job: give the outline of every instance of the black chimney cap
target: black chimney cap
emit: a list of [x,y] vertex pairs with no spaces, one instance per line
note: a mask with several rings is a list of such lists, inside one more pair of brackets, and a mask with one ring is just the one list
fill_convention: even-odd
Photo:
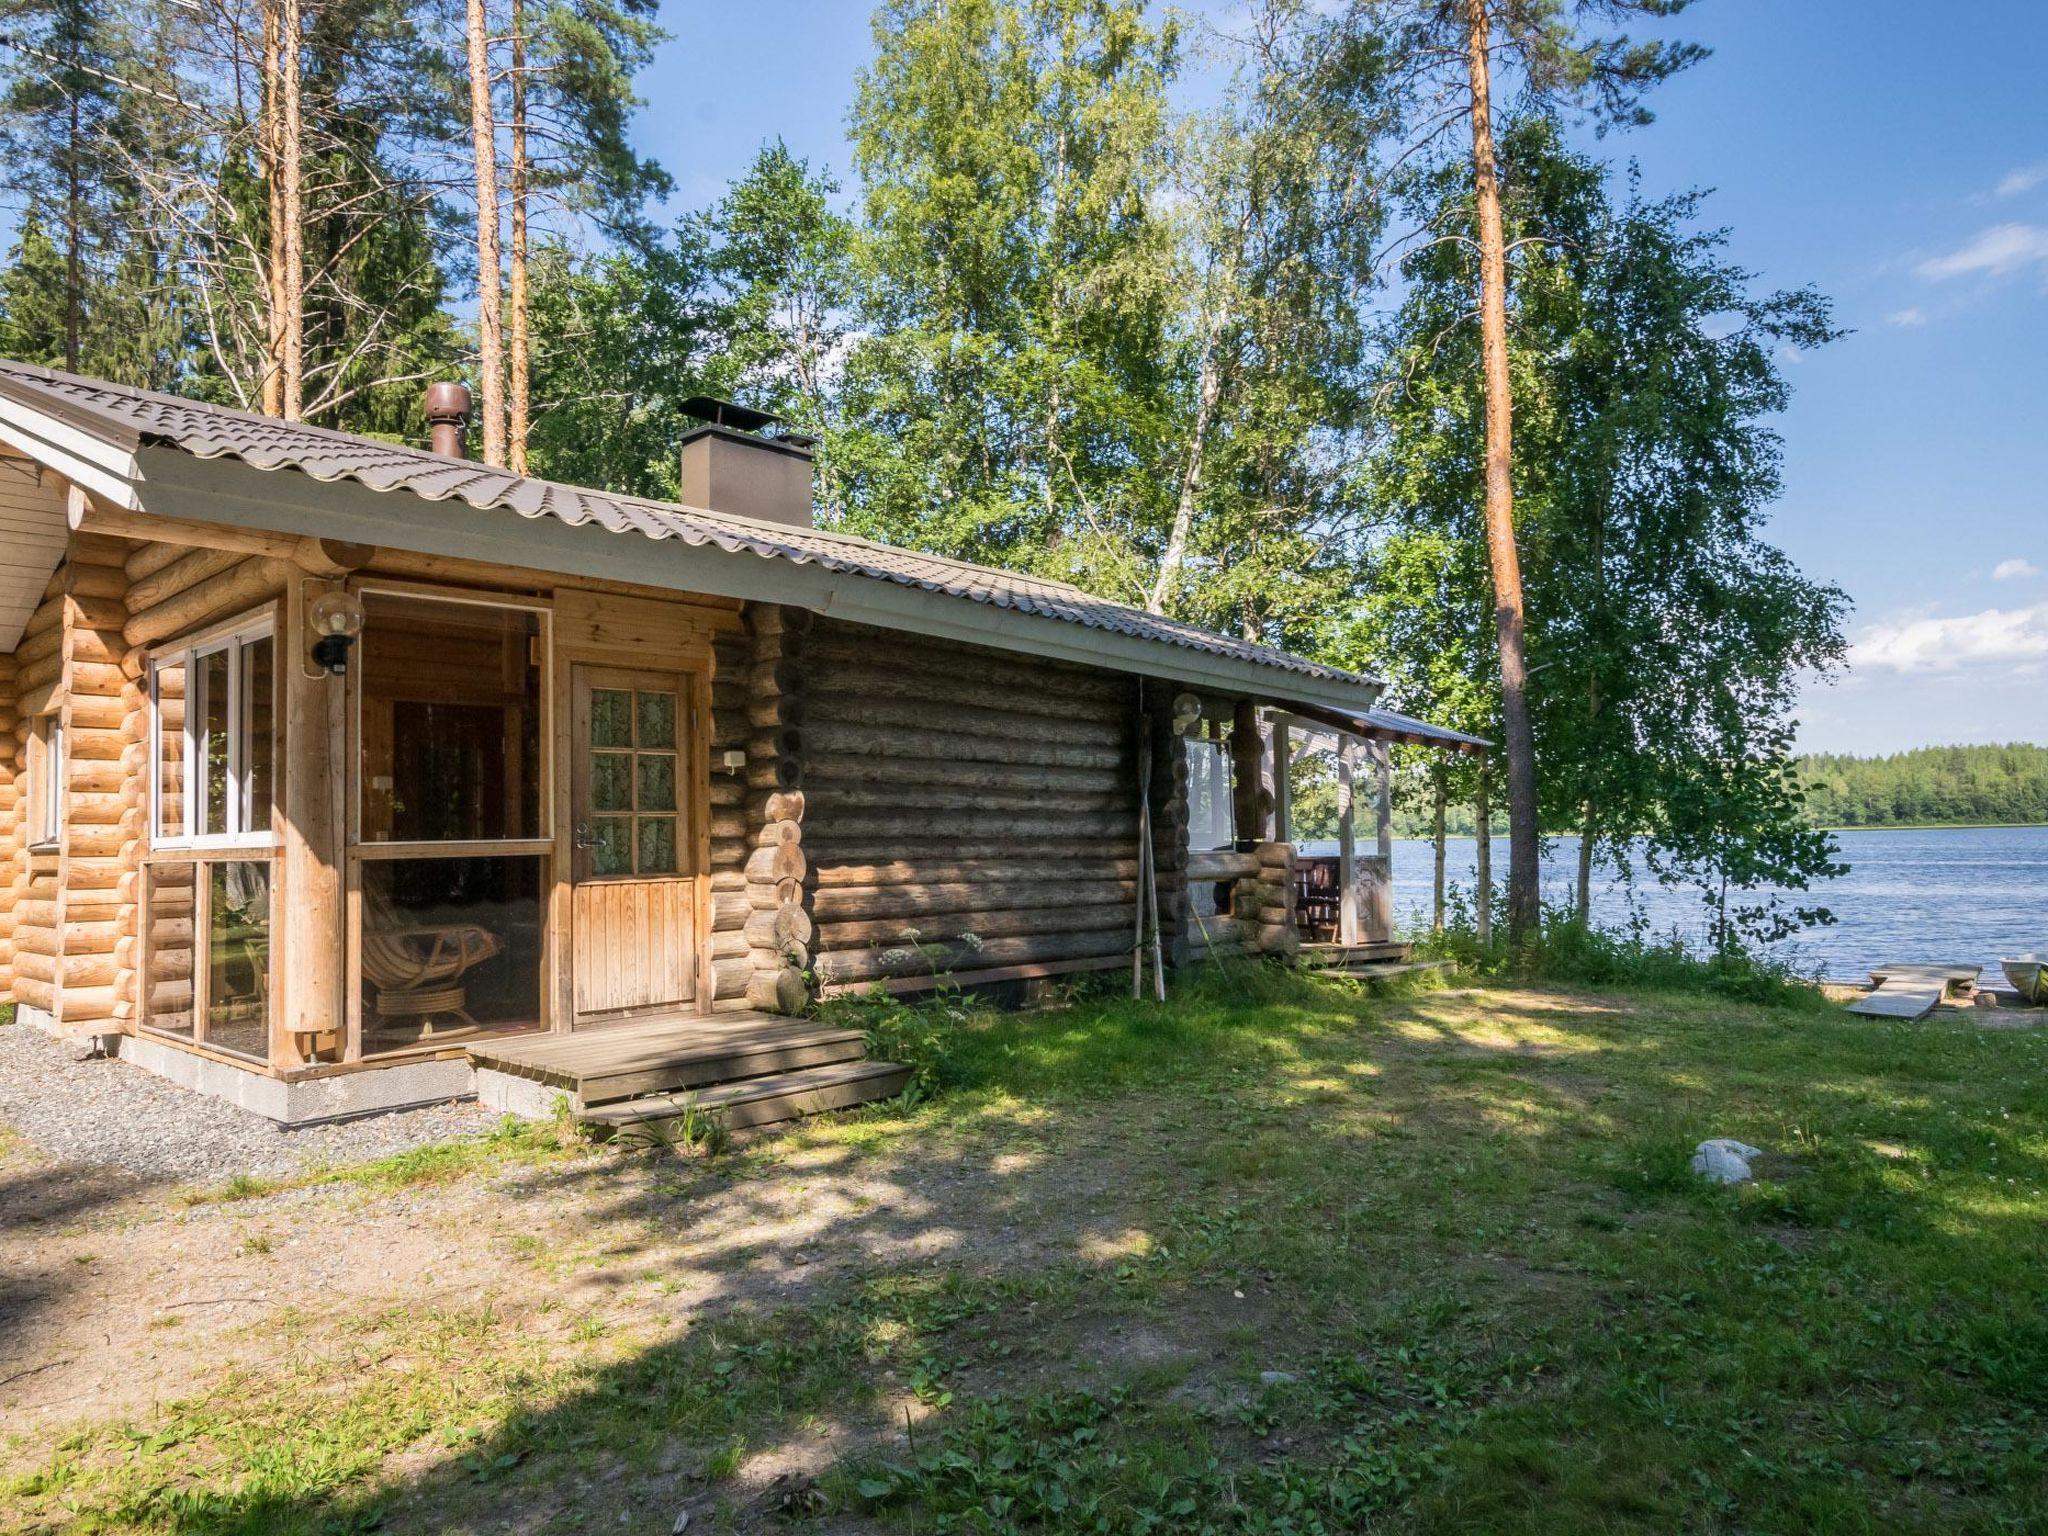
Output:
[[686,415],[719,426],[748,433],[759,432],[762,428],[781,422],[783,418],[758,409],[706,396],[694,396],[680,402],[679,409]]

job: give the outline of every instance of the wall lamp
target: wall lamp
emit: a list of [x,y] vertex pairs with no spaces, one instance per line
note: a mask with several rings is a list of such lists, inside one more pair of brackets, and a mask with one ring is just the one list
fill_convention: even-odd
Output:
[[309,614],[310,626],[318,637],[310,651],[312,661],[330,676],[346,675],[351,648],[363,628],[364,610],[360,599],[354,593],[338,589],[327,592],[312,604]]

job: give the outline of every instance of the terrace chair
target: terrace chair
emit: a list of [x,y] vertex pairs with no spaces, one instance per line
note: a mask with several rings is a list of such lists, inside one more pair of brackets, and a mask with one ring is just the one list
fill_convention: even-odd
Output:
[[[418,1025],[417,1042],[479,1032],[482,1028],[467,1010],[467,993],[459,981],[466,973],[503,952],[498,936],[480,925],[464,922],[413,924],[382,895],[364,891],[366,917],[361,944],[362,972],[377,989],[373,1006],[381,1030],[412,1021]],[[458,1020],[454,1027],[436,1027],[436,1019]]]

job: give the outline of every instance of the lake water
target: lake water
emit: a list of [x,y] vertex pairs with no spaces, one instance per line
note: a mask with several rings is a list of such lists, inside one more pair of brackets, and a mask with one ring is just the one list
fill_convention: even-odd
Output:
[[[1983,963],[1988,977],[1998,976],[1997,961],[2011,954],[2048,951],[2048,827],[1843,831],[1835,835],[1848,873],[1797,899],[1831,908],[1838,922],[1789,939],[1780,951],[1797,964],[1835,980],[1865,980],[1870,967],[1891,961]],[[1656,934],[1678,930],[1696,939],[1704,935],[1703,909],[1695,892],[1658,886],[1637,856],[1632,892],[1607,870],[1597,871],[1593,915],[1600,924],[1624,924],[1632,897]],[[1429,922],[1433,853],[1428,841],[1396,840],[1393,856],[1396,918],[1410,931]],[[1552,842],[1542,876],[1546,900],[1562,902],[1569,896],[1576,866],[1577,839],[1565,837]],[[1453,838],[1447,844],[1448,879],[1469,892],[1475,883],[1473,840]],[[1506,847],[1504,834],[1494,840],[1494,874],[1505,879]]]

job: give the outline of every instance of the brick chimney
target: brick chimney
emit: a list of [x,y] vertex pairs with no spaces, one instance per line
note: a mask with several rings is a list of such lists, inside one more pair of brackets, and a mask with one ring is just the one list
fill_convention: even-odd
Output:
[[695,397],[682,403],[681,410],[704,423],[685,434],[680,447],[680,501],[685,505],[740,517],[798,527],[814,527],[812,454],[815,440],[799,434],[784,432],[764,437],[762,429],[782,424],[770,413],[706,397]]
[[472,412],[472,393],[466,385],[452,380],[431,384],[425,392],[425,416],[430,428],[431,451],[442,456],[461,458],[466,456],[466,435]]

